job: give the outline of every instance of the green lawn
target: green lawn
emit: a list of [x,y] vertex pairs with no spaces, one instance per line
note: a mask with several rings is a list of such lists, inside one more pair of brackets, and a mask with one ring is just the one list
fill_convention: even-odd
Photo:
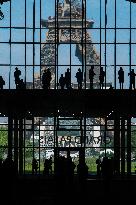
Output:
[[[95,174],[97,171],[97,167],[96,162],[95,164],[97,158],[95,157],[86,157],[85,161],[88,167],[89,174],[90,173],[91,173]],[[32,166],[30,162],[31,161],[27,162],[26,161],[25,168],[25,173],[32,173]],[[131,162],[131,172],[134,173],[135,173],[135,170],[136,162]],[[40,173],[43,173],[44,168],[44,164],[42,161],[40,164]],[[78,159],[75,159],[74,162],[77,167],[78,161]],[[127,171],[127,162],[125,165],[125,171]],[[52,170],[54,170],[54,162],[52,165]],[[75,167],[75,172],[77,172],[77,170]]]

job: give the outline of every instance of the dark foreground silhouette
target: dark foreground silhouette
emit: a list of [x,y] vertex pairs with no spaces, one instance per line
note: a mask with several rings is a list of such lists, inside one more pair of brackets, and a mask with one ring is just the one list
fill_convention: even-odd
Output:
[[[111,170],[112,168],[111,163],[108,158],[105,158],[100,162],[100,159],[97,160],[97,166],[101,162],[101,171],[99,170],[97,174],[101,173],[101,177],[93,177],[88,175],[88,169],[86,164],[80,165],[78,167],[76,176],[74,173],[75,165],[70,158],[59,157],[57,161],[57,167],[55,175],[50,172],[45,174],[39,175],[38,174],[32,175],[24,175],[20,176],[17,174],[17,170],[15,166],[14,161],[8,158],[3,161],[1,159],[0,161],[1,199],[0,197],[1,204],[8,204],[12,202],[14,204],[55,204],[84,204],[99,203],[109,204],[109,202],[112,198],[112,203],[122,203],[126,202],[130,203],[134,200],[135,196],[135,190],[136,178],[133,178],[133,180],[126,178],[123,181],[120,177],[113,178]],[[48,165],[46,161],[45,166]]]

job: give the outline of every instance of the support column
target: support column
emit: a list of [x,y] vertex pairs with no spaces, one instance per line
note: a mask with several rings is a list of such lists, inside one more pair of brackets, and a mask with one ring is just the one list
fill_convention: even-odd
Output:
[[16,117],[14,120],[14,161],[17,172],[18,170],[18,121]]
[[131,174],[131,118],[128,118],[127,121],[127,175],[130,176]]
[[79,149],[79,164],[81,165],[85,163],[85,149],[86,148],[82,147],[80,148]]
[[13,119],[11,115],[9,113],[8,120],[8,155],[9,159],[12,159],[12,144],[13,130]]
[[119,175],[120,173],[120,119],[118,115],[116,114],[114,122],[114,159],[115,163],[114,165],[115,175]]
[[19,122],[19,174],[22,175],[23,173],[23,119],[20,119]]
[[125,176],[125,120],[123,117],[121,120],[121,175],[124,176]]

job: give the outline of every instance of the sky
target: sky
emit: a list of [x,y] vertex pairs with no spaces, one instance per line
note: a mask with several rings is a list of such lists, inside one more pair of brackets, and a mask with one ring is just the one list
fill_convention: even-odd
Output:
[[[5,88],[9,88],[9,83],[11,88],[15,88],[13,73],[14,73],[15,65],[20,65],[19,68],[22,72],[22,77],[24,80],[25,68],[23,65],[25,64],[25,44],[15,43],[17,44],[11,44],[11,63],[10,60],[10,47],[9,40],[11,34],[11,42],[25,42],[25,29],[23,28],[25,25],[25,0],[11,0],[11,24],[12,28],[11,33],[9,28],[10,24],[10,2],[4,3],[1,7],[2,11],[4,14],[4,19],[0,21],[0,73],[3,77],[6,82]],[[124,65],[129,65],[130,60],[129,53],[129,47],[128,43],[130,42],[130,2],[123,0],[117,0],[116,19],[116,41],[121,44],[116,45],[116,52],[117,56],[116,60],[117,68],[116,74],[118,72],[119,66],[123,66],[125,73],[125,84],[124,88],[129,89],[129,81],[128,74],[130,67]],[[112,82],[114,87],[114,61],[115,63],[114,54],[114,50],[115,46],[107,43],[114,43],[115,39],[115,30],[112,28],[115,28],[115,0],[107,0],[107,23],[106,40],[105,37],[105,0],[101,0],[101,28],[102,26],[101,33],[102,41],[103,43],[107,42],[106,49],[106,64],[107,82]],[[26,24],[27,28],[26,33],[26,40],[28,43],[26,46],[26,64],[29,66],[26,66],[26,81],[32,81],[33,79],[32,75],[33,69],[33,23],[33,4],[34,0],[26,0]],[[95,44],[96,51],[100,54],[100,45],[96,44],[100,42],[100,0],[86,0],[87,11],[86,12],[87,19],[93,19],[94,23],[93,28],[95,29],[88,30],[92,38],[92,40]],[[35,29],[35,42],[38,42],[35,46],[35,59],[34,72],[36,73],[40,71],[40,49],[40,27],[40,0],[35,0],[36,5],[35,10],[35,26],[39,29]],[[131,28],[133,28],[131,32],[131,42],[135,44],[131,44],[131,64],[136,65],[136,8],[136,4],[131,3]],[[60,65],[59,68],[59,75],[66,70],[67,66],[62,66],[69,64],[69,45],[63,45],[65,44],[59,46],[58,60]],[[41,0],[41,19],[48,19],[49,16],[54,16],[55,12],[55,0]],[[75,45],[73,45],[71,49],[72,53],[71,58],[73,65],[80,65],[78,66],[72,66],[72,81],[75,82],[76,81],[75,74],[79,66],[81,65],[78,58],[75,55]],[[101,64],[105,64],[105,45],[101,45]],[[43,29],[41,33],[41,41],[44,43],[46,39],[46,35],[47,29]],[[119,88],[118,79],[116,76],[117,84],[117,88]],[[136,66],[133,66],[130,68],[134,68],[136,73]]]

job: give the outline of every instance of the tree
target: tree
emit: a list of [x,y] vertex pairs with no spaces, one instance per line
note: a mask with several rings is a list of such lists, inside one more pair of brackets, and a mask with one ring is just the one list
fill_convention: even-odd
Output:
[[132,126],[131,129],[131,144],[133,157],[136,159],[136,132],[135,127]]
[[8,145],[8,132],[6,128],[1,127],[0,130],[0,158],[3,158],[6,153],[6,151],[5,151]]

